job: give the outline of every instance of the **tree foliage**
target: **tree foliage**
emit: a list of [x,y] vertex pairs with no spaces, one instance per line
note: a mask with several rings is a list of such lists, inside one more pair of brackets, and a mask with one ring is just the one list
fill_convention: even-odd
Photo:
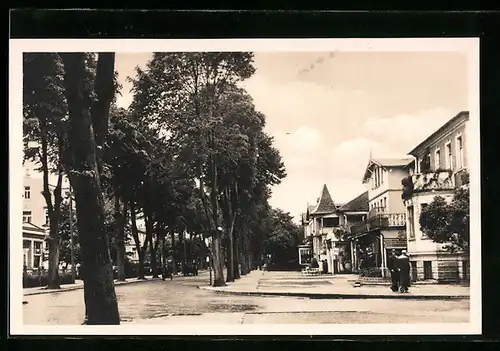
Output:
[[438,243],[443,243],[445,249],[454,252],[458,250],[462,250],[468,252],[469,248],[470,229],[469,224],[470,211],[469,210],[469,187],[465,186],[457,189],[454,194],[453,199],[448,203],[444,197],[436,196],[432,202],[422,210],[419,220],[421,231],[431,239]]
[[300,239],[302,232],[301,228],[293,222],[293,218],[290,214],[279,209],[274,209],[271,211],[270,226],[270,231],[264,243],[264,252],[271,255],[271,259],[273,263],[284,264],[293,262],[298,265],[298,246],[300,243]]

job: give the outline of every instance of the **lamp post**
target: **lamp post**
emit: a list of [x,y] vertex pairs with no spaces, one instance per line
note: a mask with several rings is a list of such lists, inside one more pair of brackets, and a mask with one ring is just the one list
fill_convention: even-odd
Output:
[[210,287],[212,284],[212,272],[211,255],[211,251],[210,247],[211,243],[211,238],[205,238],[205,243],[208,249],[208,257],[206,258],[208,262],[209,266],[210,283]]

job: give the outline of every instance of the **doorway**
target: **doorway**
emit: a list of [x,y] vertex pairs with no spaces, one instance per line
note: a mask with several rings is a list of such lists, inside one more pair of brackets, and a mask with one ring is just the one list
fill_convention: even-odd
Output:
[[411,267],[411,278],[412,282],[418,281],[417,280],[417,263],[416,261],[412,261],[411,263],[410,261]]
[[430,261],[424,261],[424,280],[432,279],[432,262]]

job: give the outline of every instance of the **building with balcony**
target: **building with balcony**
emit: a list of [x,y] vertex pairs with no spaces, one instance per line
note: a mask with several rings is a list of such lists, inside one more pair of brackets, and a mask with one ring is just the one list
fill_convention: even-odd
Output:
[[[323,261],[327,262],[327,267],[326,272],[334,273],[334,269],[336,262],[332,261],[331,256],[328,252],[327,242],[333,243],[338,241],[334,235],[334,228],[338,228],[341,224],[339,215],[337,212],[341,205],[336,205],[333,200],[325,183],[322,189],[320,196],[317,200],[316,204],[312,206],[308,206],[306,216],[303,222],[304,228],[304,232],[307,238],[306,245],[299,246],[299,260],[302,265],[308,264],[313,258],[317,260],[321,268]],[[302,258],[307,257],[307,259]]]
[[[351,273],[353,270],[353,254],[352,247],[348,239],[350,235],[351,228],[360,224],[366,220],[368,213],[368,192],[364,192],[340,207],[337,212],[340,218],[340,227],[339,229],[341,237],[339,242],[336,243],[337,249],[332,253],[337,260],[338,264],[337,270],[341,273]],[[331,246],[328,241],[326,245]]]
[[427,280],[452,281],[468,279],[468,255],[462,252],[450,253],[443,249],[444,244],[435,243],[422,233],[419,222],[421,210],[426,206],[438,195],[449,201],[453,198],[455,188],[468,182],[467,146],[466,147],[469,112],[460,112],[427,138],[410,151],[409,155],[413,156],[414,160],[408,168],[408,175],[402,180],[403,190],[403,202],[406,208],[407,218],[407,244],[411,262],[414,280]]
[[387,265],[387,259],[392,249],[401,250],[406,248],[406,220],[405,207],[401,200],[401,179],[408,174],[406,168],[413,160],[409,158],[385,159],[370,158],[364,174],[363,181],[367,188],[367,214],[362,221],[350,226],[350,235],[349,239],[353,271],[357,272],[369,270],[375,274],[386,275],[385,269]]
[[305,244],[299,247],[299,262],[303,265],[309,264],[312,258],[316,258],[320,264],[326,262],[326,271],[323,273],[338,273],[351,272],[352,268],[352,260],[348,246],[342,235],[343,232],[348,233],[349,226],[362,222],[365,218],[368,212],[367,191],[345,204],[335,204],[331,197],[326,185],[324,185],[321,194],[315,206],[308,206],[307,211],[303,218],[302,222],[306,239]]
[[[45,199],[42,194],[43,188],[43,183],[42,174],[36,170],[33,164],[26,162],[24,166],[23,187],[23,191],[21,195],[23,198],[23,209],[22,218],[23,224],[22,228],[23,248],[23,264],[27,270],[42,268],[48,269],[48,263],[45,259],[47,256],[47,246],[45,240],[48,234],[49,228],[49,218]],[[62,188],[62,196],[69,190],[69,182],[64,178]],[[49,188],[52,194],[55,187],[49,183]],[[50,181],[54,182],[53,176]]]

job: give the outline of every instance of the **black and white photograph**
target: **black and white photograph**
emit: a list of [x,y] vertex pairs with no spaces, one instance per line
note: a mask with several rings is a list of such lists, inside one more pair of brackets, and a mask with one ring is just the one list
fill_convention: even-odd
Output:
[[473,334],[481,332],[481,257],[479,123],[479,40],[472,38],[396,38],[392,39],[243,39],[231,40],[160,39],[10,40],[9,184],[10,321],[12,334],[143,335],[240,335]]

